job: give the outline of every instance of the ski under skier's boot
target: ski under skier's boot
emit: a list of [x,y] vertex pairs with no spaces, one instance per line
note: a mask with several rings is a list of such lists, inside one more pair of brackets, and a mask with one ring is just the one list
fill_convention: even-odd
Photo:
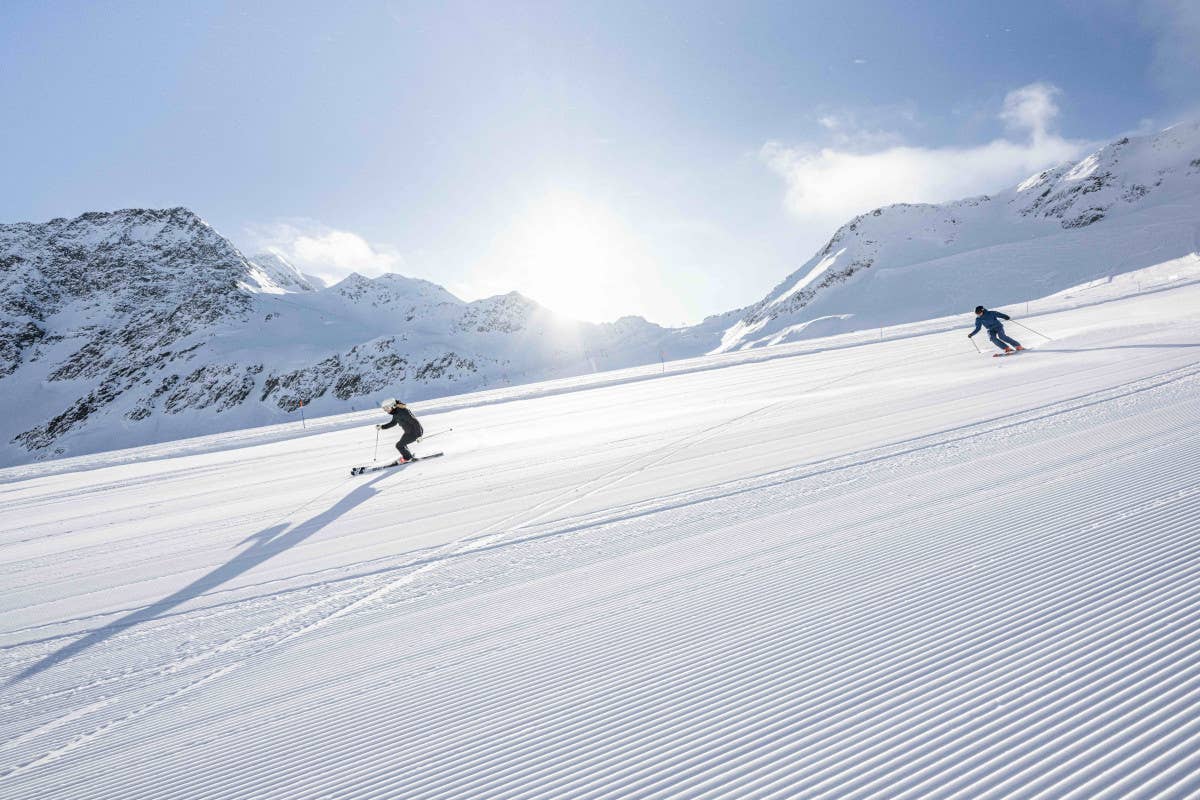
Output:
[[359,466],[351,468],[351,475],[361,475],[370,472],[376,472],[401,466],[405,466],[409,464],[413,461],[433,459],[445,455],[441,452],[437,452],[421,457],[415,457],[409,461],[400,460],[377,466]]
[[1026,349],[1022,346],[1019,345],[1015,347],[1016,351],[1022,351]]

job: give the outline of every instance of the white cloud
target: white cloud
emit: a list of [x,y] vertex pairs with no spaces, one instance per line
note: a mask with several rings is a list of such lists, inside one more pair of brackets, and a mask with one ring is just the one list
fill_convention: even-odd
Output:
[[1053,123],[1059,112],[1055,97],[1061,94],[1061,90],[1050,84],[1038,82],[1010,91],[1006,96],[999,116],[1006,124],[1010,132],[1023,133],[1027,131],[1034,141],[1046,138]]
[[833,146],[765,144],[760,157],[787,182],[786,203],[790,211],[810,224],[836,225],[873,208],[898,202],[941,202],[994,191],[1016,183],[1036,171],[1079,155],[1085,143],[1065,139],[1054,132],[1059,90],[1050,84],[1034,83],[1008,93],[998,116],[1006,126],[1010,136],[970,147],[922,147],[894,143],[898,137],[874,130],[857,135],[845,130],[845,117],[825,114],[819,123],[832,133]]
[[248,227],[247,234],[252,246],[250,252],[270,251],[282,256],[303,272],[317,276],[329,283],[337,282],[353,272],[371,277],[398,271],[404,266],[404,259],[392,246],[369,242],[354,232],[335,229],[313,220],[302,219]]

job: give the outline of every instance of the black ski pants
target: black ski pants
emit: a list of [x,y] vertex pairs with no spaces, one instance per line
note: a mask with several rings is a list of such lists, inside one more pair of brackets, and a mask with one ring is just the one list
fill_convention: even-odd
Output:
[[395,446],[404,460],[410,460],[415,458],[407,446],[420,438],[422,432],[418,431],[405,431],[401,438]]

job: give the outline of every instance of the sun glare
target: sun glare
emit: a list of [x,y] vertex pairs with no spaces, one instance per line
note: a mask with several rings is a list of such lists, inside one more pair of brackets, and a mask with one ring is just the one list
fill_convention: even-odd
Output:
[[557,192],[531,209],[516,227],[506,259],[517,276],[520,290],[551,310],[566,316],[589,321],[610,321],[626,314],[635,313],[636,272],[648,266],[648,260],[639,254],[636,240],[625,224],[614,214],[574,194]]

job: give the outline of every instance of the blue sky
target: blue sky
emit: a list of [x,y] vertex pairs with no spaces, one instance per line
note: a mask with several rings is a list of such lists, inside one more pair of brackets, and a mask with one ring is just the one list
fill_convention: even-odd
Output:
[[632,312],[673,325],[753,302],[810,257],[846,218],[886,202],[942,200],[996,190],[1096,142],[1195,116],[1200,82],[1200,4],[1190,0],[1021,2],[419,3],[403,2],[87,3],[7,1],[0,6],[1,222],[35,221],[106,208],[188,205],[248,252],[270,247],[326,278],[391,270],[436,281],[468,299],[515,288],[562,312],[599,321]]

